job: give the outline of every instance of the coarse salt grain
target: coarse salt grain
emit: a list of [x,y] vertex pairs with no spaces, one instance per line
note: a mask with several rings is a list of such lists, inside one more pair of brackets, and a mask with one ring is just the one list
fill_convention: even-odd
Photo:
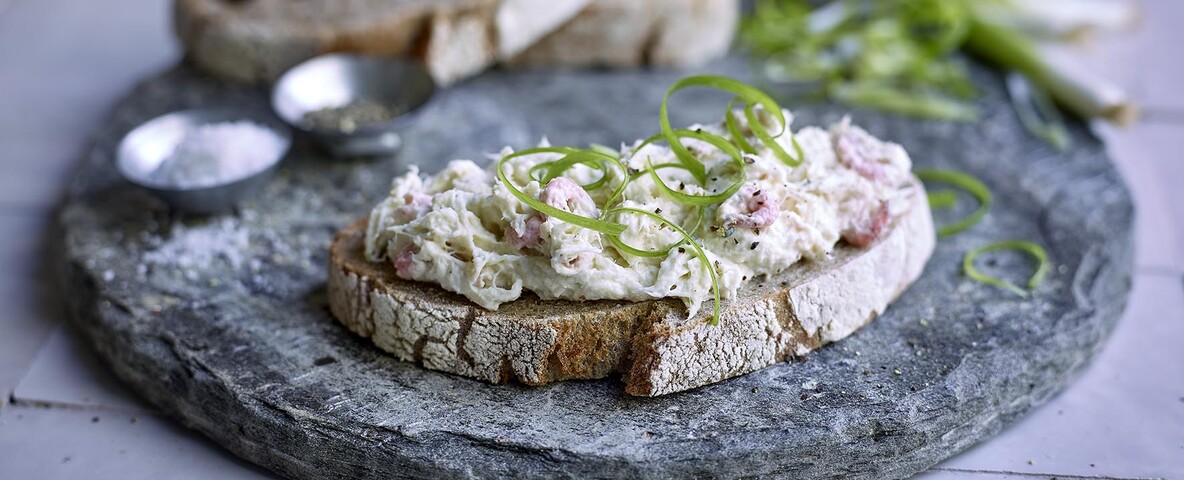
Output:
[[187,132],[175,149],[151,175],[154,180],[163,184],[179,188],[207,187],[240,179],[267,168],[282,152],[285,147],[285,139],[271,129],[252,122],[243,120],[213,123],[196,127]]

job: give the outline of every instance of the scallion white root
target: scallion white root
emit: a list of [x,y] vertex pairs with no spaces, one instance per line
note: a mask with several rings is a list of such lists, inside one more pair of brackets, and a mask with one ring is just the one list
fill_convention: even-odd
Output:
[[1023,34],[1009,27],[982,19],[975,18],[965,46],[970,52],[1004,68],[1022,73],[1038,87],[1046,91],[1062,106],[1083,118],[1102,118],[1121,126],[1132,124],[1137,115],[1137,108],[1121,88],[1089,71],[1065,53],[1064,48],[1051,45],[1038,45]]
[[998,24],[1010,27],[1036,38],[1061,41],[1084,42],[1101,33],[1123,31],[1134,27],[1139,21],[1140,11],[1136,2],[1129,0],[1014,0],[999,2],[975,2],[974,7],[976,16]]

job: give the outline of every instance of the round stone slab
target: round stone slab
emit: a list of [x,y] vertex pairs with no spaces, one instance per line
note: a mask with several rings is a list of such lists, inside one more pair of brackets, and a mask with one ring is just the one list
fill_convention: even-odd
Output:
[[[855,335],[805,357],[703,388],[656,398],[629,398],[618,379],[567,382],[540,387],[493,385],[422,369],[389,357],[336,323],[325,307],[327,246],[334,232],[364,214],[384,195],[391,177],[412,165],[430,173],[454,157],[481,160],[505,146],[528,147],[545,135],[555,144],[617,144],[656,132],[658,105],[665,88],[686,71],[493,72],[440,93],[405,135],[405,151],[394,160],[336,161],[299,142],[272,182],[233,214],[207,217],[178,216],[154,197],[120,180],[111,162],[119,137],[137,123],[170,110],[205,105],[265,105],[266,91],[217,82],[181,66],[143,83],[117,107],[74,176],[61,215],[60,276],[76,323],[117,373],[154,404],[238,454],[291,478],[611,477],[680,478],[692,477],[893,478],[909,476],[989,436],[1065,387],[1102,344],[1126,303],[1132,266],[1132,207],[1128,192],[1100,143],[1079,124],[1071,125],[1076,147],[1069,153],[1057,153],[1021,128],[994,74],[976,67],[982,120],[974,124],[911,120],[831,105],[808,105],[796,110],[795,125],[830,124],[846,114],[873,134],[903,144],[919,167],[955,168],[975,174],[994,190],[998,202],[979,226],[941,241],[923,276],[878,319]],[[961,257],[970,248],[1003,239],[1027,239],[1047,246],[1054,267],[1030,299],[974,282],[961,275]],[[727,99],[709,91],[689,91],[673,97],[674,124],[718,121]],[[1018,282],[1031,273],[1032,263],[1023,256],[1001,253],[984,260],[983,269]],[[708,71],[745,77],[745,60],[733,58],[707,67]],[[938,222],[954,219],[974,208],[968,200],[952,211],[938,211]]]

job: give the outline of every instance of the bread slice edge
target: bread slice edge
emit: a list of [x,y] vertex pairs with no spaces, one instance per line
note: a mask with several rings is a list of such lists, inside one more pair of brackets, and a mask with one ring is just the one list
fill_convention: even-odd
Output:
[[530,293],[491,312],[462,297],[431,284],[398,279],[388,262],[367,262],[361,253],[365,222],[360,221],[340,231],[331,245],[328,290],[331,313],[346,327],[397,358],[429,368],[494,383],[516,381],[534,386],[564,380],[603,378],[621,372],[628,395],[657,396],[718,382],[799,356],[847,336],[870,322],[919,277],[935,245],[934,229],[923,187],[914,179],[908,208],[896,218],[882,237],[863,250],[841,244],[827,260],[802,263],[782,275],[752,280],[737,298],[725,303],[718,326],[707,325],[703,317],[687,321],[682,303],[669,299],[641,302],[610,301],[542,301]]

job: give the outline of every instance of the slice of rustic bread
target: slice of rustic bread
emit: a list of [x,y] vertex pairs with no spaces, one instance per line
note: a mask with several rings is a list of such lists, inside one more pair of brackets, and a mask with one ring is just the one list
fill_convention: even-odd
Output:
[[[220,77],[241,81],[267,83],[301,61],[323,53],[345,52],[412,57],[423,62],[436,80],[444,85],[475,74],[498,62],[521,58],[520,63],[534,65],[637,65],[647,60],[666,65],[684,65],[701,62],[725,52],[734,32],[739,0],[661,0],[640,2],[628,0],[174,0],[174,27],[190,58],[198,67]],[[570,34],[550,35],[559,30],[571,30]]]
[[780,276],[753,279],[735,300],[724,303],[719,326],[707,325],[705,316],[688,320],[681,302],[668,299],[635,303],[620,301],[543,301],[529,294],[492,312],[431,284],[398,279],[389,262],[371,263],[362,256],[365,222],[360,221],[338,233],[331,247],[328,287],[331,312],[348,328],[401,359],[433,369],[498,383],[514,380],[533,385],[571,379],[595,379],[622,372],[627,394],[642,396],[656,396],[701,386],[760,369],[843,338],[869,322],[920,275],[936,241],[924,188],[914,180],[909,208],[894,219],[890,229],[864,250],[841,245],[823,262],[804,262]]

